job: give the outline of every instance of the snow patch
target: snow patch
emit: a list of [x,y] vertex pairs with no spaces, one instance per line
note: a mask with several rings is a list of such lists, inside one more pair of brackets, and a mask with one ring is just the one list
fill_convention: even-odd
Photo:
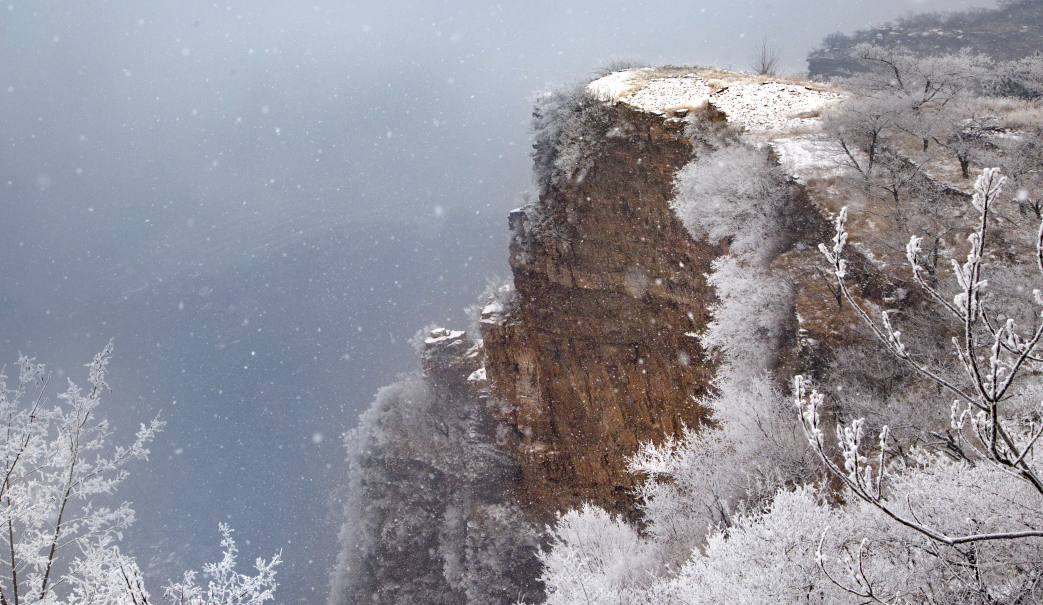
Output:
[[678,108],[695,108],[704,104],[714,91],[702,79],[695,76],[686,76],[677,78],[654,79],[638,91],[622,101],[627,104],[647,112],[660,113]]
[[809,127],[817,123],[821,112],[829,106],[842,100],[843,96],[836,93],[817,90],[804,86],[774,82],[770,81],[758,84],[734,84],[711,95],[710,101],[732,121],[740,123],[750,132],[765,132]]
[[808,179],[815,177],[837,176],[851,169],[848,164],[844,152],[837,142],[822,134],[814,134],[774,140],[771,144],[784,171],[795,178],[799,182],[806,184]]
[[587,92],[600,101],[614,103],[640,89],[643,76],[651,72],[653,68],[641,68],[614,72],[591,82],[587,86]]

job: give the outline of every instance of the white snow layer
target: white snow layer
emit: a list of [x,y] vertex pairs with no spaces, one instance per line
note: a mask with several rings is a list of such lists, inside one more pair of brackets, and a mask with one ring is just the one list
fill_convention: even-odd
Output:
[[701,78],[693,74],[645,80],[650,74],[651,69],[633,69],[613,73],[591,82],[587,87],[589,93],[604,102],[622,102],[641,110],[660,114],[680,108],[695,108],[708,101],[725,114],[731,122],[742,124],[748,132],[759,133],[807,127],[816,122],[820,112],[828,106],[843,99],[843,95],[794,84],[749,81],[749,76],[737,74],[734,81],[715,91]]
[[808,179],[813,177],[836,176],[845,171],[852,170],[842,149],[836,141],[822,134],[811,134],[790,138],[780,138],[771,142],[783,170],[801,183],[806,183]]
[[646,111],[657,112],[679,108],[695,108],[705,103],[713,91],[702,79],[694,76],[687,77],[655,79],[639,90],[622,100],[627,104]]
[[587,86],[587,92],[602,102],[615,102],[627,95],[635,92],[636,80],[644,73],[650,72],[651,68],[616,71],[591,82]]
[[710,101],[732,121],[742,123],[748,132],[763,132],[809,127],[825,107],[844,98],[836,93],[816,90],[809,87],[768,81],[758,84],[736,84],[711,94]]

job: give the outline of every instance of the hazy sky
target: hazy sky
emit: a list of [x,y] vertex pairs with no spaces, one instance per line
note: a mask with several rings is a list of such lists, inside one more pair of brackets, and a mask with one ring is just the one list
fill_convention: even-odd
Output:
[[754,48],[765,35],[781,44],[787,70],[804,70],[804,57],[825,35],[880,23],[912,10],[958,9],[983,2],[884,0],[832,0],[488,3],[453,0],[368,2],[37,0],[0,4],[0,357],[10,365],[21,351],[84,383],[83,364],[111,338],[117,339],[106,412],[122,431],[161,412],[168,425],[119,497],[135,501],[139,519],[127,538],[158,592],[163,580],[218,555],[217,522],[227,519],[237,531],[245,561],[283,549],[279,601],[322,601],[335,544],[329,512],[343,470],[341,440],[378,387],[417,365],[407,339],[431,321],[465,326],[464,312],[494,274],[506,275],[506,214],[531,189],[528,126],[531,93],[550,84],[584,78],[614,58],[747,68]]

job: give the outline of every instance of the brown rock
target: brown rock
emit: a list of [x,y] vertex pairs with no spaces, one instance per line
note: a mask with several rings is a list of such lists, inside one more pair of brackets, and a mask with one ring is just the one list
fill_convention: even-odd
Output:
[[705,282],[711,261],[722,252],[718,247],[693,240],[669,208],[674,173],[690,159],[693,150],[681,135],[682,124],[617,106],[604,108],[616,136],[607,137],[581,181],[549,187],[535,206],[513,212],[509,221],[514,237],[510,252],[518,303],[516,311],[481,323],[492,396],[506,402],[504,419],[513,430],[508,445],[523,468],[519,497],[539,517],[589,501],[632,517],[634,510],[631,492],[637,478],[625,472],[626,459],[645,441],[655,442],[705,420],[706,411],[694,402],[706,392],[713,371],[693,335],[704,328],[713,294]]

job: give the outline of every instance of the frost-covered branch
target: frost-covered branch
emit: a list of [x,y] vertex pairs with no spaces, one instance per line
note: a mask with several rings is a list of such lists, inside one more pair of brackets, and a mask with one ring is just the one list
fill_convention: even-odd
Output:
[[259,605],[274,598],[276,568],[281,562],[281,555],[277,553],[268,561],[258,558],[253,565],[258,575],[250,576],[239,573],[235,569],[238,552],[230,527],[223,523],[219,525],[222,536],[223,555],[220,562],[207,564],[203,568],[204,574],[211,579],[205,589],[195,583],[195,571],[186,572],[182,581],[177,583],[171,583],[165,591],[165,597],[176,605]]
[[849,552],[845,552],[844,564],[846,572],[850,582],[846,583],[837,580],[829,571],[826,566],[827,558],[822,551],[829,529],[828,525],[822,533],[815,555],[816,561],[820,570],[833,585],[851,595],[882,605],[897,605],[903,602],[898,594],[885,600],[877,592],[865,569],[865,563],[867,551],[867,540],[863,539],[859,544],[856,555],[852,557]]
[[959,535],[950,535],[920,522],[911,514],[902,514],[883,493],[882,486],[887,470],[885,458],[888,427],[884,426],[879,434],[878,453],[875,470],[863,448],[864,432],[864,419],[858,419],[846,426],[840,423],[836,428],[836,437],[843,460],[843,468],[829,454],[825,434],[821,427],[820,410],[824,398],[823,394],[809,388],[808,382],[802,375],[794,378],[795,400],[801,412],[801,421],[810,444],[831,474],[838,478],[860,499],[872,505],[896,522],[939,542],[952,546],[976,542],[1037,537],[1043,537],[1043,530],[1031,530]]
[[[956,356],[970,385],[962,387],[917,360],[902,341],[902,332],[893,326],[890,312],[884,310],[881,323],[876,323],[853,297],[846,284],[847,266],[843,256],[847,238],[845,208],[838,217],[832,248],[822,244],[819,248],[831,266],[841,292],[885,348],[933,383],[956,394],[959,400],[952,404],[950,425],[959,437],[964,437],[982,459],[1030,484],[1038,495],[1043,495],[1043,483],[1030,453],[1043,433],[1041,429],[1022,430],[1012,424],[1009,411],[1003,409],[1016,378],[1038,359],[1033,353],[1043,336],[1043,320],[1027,336],[1023,336],[1012,318],[997,327],[988,322],[981,292],[988,286],[983,269],[991,211],[1000,194],[1004,180],[998,169],[985,169],[977,180],[971,205],[981,215],[977,231],[967,237],[970,249],[962,265],[953,260],[953,269],[960,289],[950,302],[924,278],[918,260],[921,238],[912,237],[907,247],[907,259],[917,282],[930,296],[962,323],[962,338],[953,338]],[[797,376],[794,382],[795,397],[801,413],[801,422],[810,445],[831,473],[843,481],[854,495],[875,507],[895,521],[938,542],[952,546],[985,541],[1043,537],[1043,530],[1026,529],[957,535],[920,522],[909,505],[907,514],[898,510],[883,492],[886,472],[887,426],[880,432],[875,465],[870,462],[863,441],[863,419],[836,426],[836,443],[843,461],[842,466],[830,455],[818,415],[824,396],[813,390],[803,377]],[[1043,259],[1043,234],[1037,240],[1037,259]],[[1043,307],[1043,298],[1036,294],[1037,302]],[[1043,260],[1039,261],[1040,270],[1043,274]]]
[[[23,355],[18,362],[18,387],[8,388],[7,378],[0,369],[0,569],[0,605],[150,605],[142,573],[133,558],[123,554],[117,544],[134,519],[134,511],[127,502],[110,508],[95,499],[113,495],[128,475],[126,465],[135,460],[148,460],[148,446],[165,424],[157,418],[141,426],[129,445],[112,445],[112,430],[98,412],[102,393],[109,389],[105,376],[114,346],[109,342],[87,367],[91,389],[85,392],[70,380],[57,405],[48,406],[45,395],[49,382],[44,366]],[[259,564],[257,579],[233,573],[230,566],[234,564],[234,545],[226,532],[226,544],[233,556],[223,562],[222,598],[246,595],[254,599],[225,600],[221,603],[259,603],[272,596],[275,560]]]

